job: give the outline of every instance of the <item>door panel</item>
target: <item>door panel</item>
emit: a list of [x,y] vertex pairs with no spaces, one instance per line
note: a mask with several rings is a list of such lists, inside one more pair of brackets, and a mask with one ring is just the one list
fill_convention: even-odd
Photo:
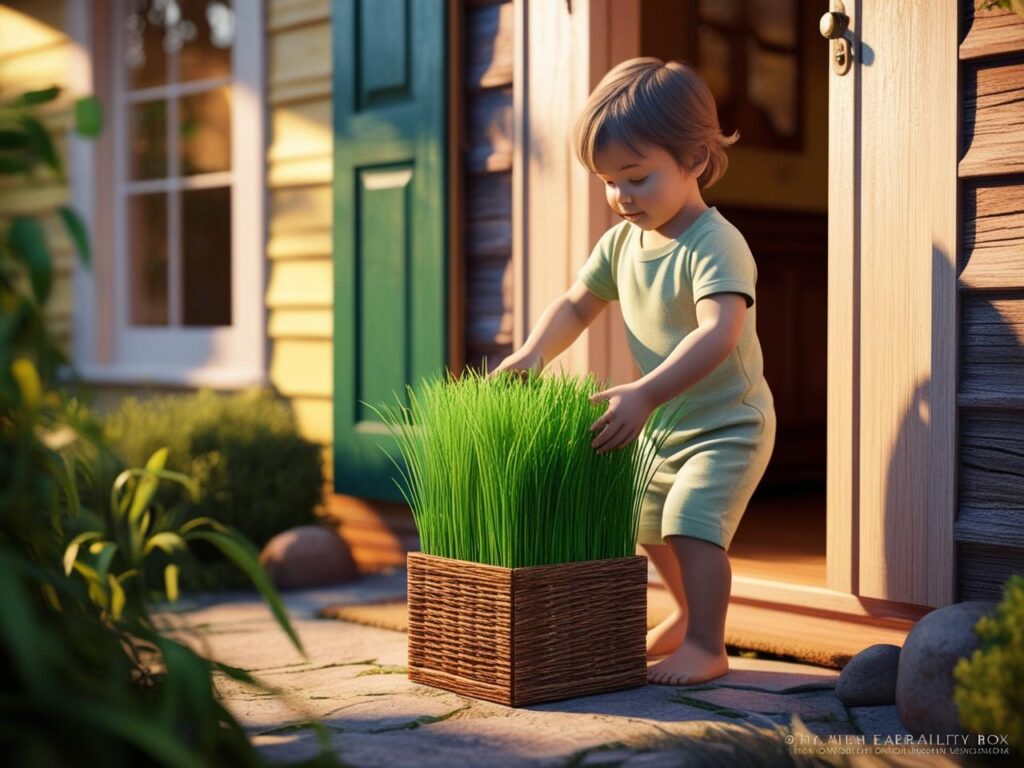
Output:
[[863,596],[938,607],[953,600],[955,468],[957,137],[957,11],[954,3],[937,6],[928,0],[909,0],[900,3],[864,2],[847,3],[854,65],[846,76],[830,73],[829,532],[829,586]]
[[334,258],[335,262],[334,469],[335,491],[373,499],[402,500],[393,478],[398,475],[387,453],[401,461],[394,441],[370,406],[408,404],[406,386],[444,371],[447,358],[447,127],[446,4],[425,0],[335,0],[333,7],[334,79]]

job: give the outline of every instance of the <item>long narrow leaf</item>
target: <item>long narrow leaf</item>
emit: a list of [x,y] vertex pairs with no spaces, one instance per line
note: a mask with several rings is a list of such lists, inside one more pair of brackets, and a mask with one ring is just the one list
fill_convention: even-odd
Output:
[[154,452],[147,461],[145,467],[147,473],[142,476],[135,490],[133,501],[128,513],[128,519],[129,523],[135,523],[149,505],[159,486],[159,479],[152,474],[165,468],[167,456],[169,451],[168,447],[162,447]]
[[179,569],[174,563],[167,565],[164,570],[165,589],[168,599],[172,602],[176,602],[179,596],[178,585],[178,577]]
[[27,136],[36,155],[59,176],[63,173],[62,164],[59,156],[56,151],[48,131],[37,118],[26,114],[21,117],[21,125]]
[[153,549],[158,548],[170,555],[177,549],[183,550],[187,548],[186,543],[179,534],[165,531],[157,533],[150,537],[146,542],[143,549],[143,555],[148,555]]
[[102,533],[98,531],[91,531],[80,534],[71,540],[65,551],[63,558],[63,562],[65,575],[70,575],[73,566],[77,558],[80,547],[85,542],[102,538]]
[[87,268],[91,268],[91,249],[88,232],[83,221],[75,211],[67,206],[59,206],[59,213],[65,228],[75,246],[81,263]]
[[271,584],[265,571],[259,562],[258,554],[249,542],[237,535],[210,531],[191,531],[185,536],[186,540],[204,540],[214,545],[249,577],[271,609],[278,623],[290,638],[298,651],[305,657],[306,653],[288,618],[283,604],[277,592]]
[[111,614],[116,621],[121,618],[126,601],[126,594],[117,576],[109,575],[108,580],[111,594],[110,603]]

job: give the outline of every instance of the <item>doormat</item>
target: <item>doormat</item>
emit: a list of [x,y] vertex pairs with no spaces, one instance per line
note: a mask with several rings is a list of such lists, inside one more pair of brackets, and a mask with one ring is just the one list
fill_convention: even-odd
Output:
[[408,618],[407,601],[403,599],[386,599],[367,603],[335,606],[328,606],[320,609],[317,613],[318,618],[335,619],[392,630],[408,632]]
[[[840,669],[849,661],[850,655],[826,648],[815,648],[795,642],[791,644],[775,642],[769,643],[762,639],[727,630],[726,639],[727,652],[732,655],[743,655],[805,663]],[[318,618],[339,620],[402,632],[408,632],[408,612],[406,600],[392,598],[364,603],[323,607],[317,613]],[[649,592],[647,611],[647,629],[657,625],[672,612],[674,604],[667,594]]]

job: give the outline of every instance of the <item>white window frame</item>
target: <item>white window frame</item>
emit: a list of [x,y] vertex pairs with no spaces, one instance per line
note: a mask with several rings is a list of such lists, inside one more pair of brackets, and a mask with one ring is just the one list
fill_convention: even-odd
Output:
[[[105,116],[103,135],[96,142],[72,136],[70,148],[71,203],[86,219],[93,242],[93,269],[85,270],[75,261],[72,360],[83,380],[94,383],[163,384],[193,387],[239,388],[267,384],[267,312],[265,304],[266,198],[264,0],[236,0],[235,37],[232,52],[231,172],[201,176],[195,181],[181,179],[126,183],[126,103],[120,27],[122,0],[66,0],[67,16],[74,43],[70,77],[73,94],[96,93],[103,103]],[[222,182],[231,178],[231,281],[232,325],[219,327],[172,327],[132,326],[128,321],[128,189],[200,187]],[[168,238],[180,237],[173,215],[168,218]],[[176,304],[174,278],[168,284],[170,307]],[[175,84],[171,90],[187,93],[190,84]]]

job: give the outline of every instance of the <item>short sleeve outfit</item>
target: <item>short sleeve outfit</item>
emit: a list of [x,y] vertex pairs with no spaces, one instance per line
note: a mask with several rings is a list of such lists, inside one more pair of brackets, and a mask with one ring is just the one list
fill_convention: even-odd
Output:
[[642,247],[642,229],[627,220],[611,227],[601,238],[577,275],[592,293],[605,301],[619,300],[632,355],[644,376],[661,364],[685,336],[697,328],[696,301],[714,293],[731,292],[743,295],[748,308],[737,348],[710,373],[665,405],[666,414],[683,407],[655,463],[665,460],[653,477],[643,500],[638,539],[640,544],[661,544],[668,535],[684,535],[709,540],[727,551],[748,503],[767,466],[774,447],[776,424],[773,396],[764,377],[762,352],[756,333],[755,285],[757,277],[756,263],[743,235],[712,205],[671,242],[655,247]]

